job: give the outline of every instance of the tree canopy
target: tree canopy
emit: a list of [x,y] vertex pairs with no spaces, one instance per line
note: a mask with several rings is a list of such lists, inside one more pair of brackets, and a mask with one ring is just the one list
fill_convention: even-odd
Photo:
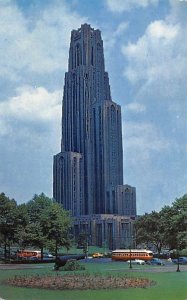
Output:
[[19,224],[18,212],[17,205],[16,201],[14,199],[10,199],[3,193],[1,193],[0,196],[0,242],[2,247],[3,245],[4,249],[4,256],[5,260],[6,260],[8,252],[10,252],[10,247],[14,242],[16,238],[16,229]]
[[142,216],[138,218],[135,224],[137,244],[145,243],[148,246],[150,243],[156,247],[159,254],[163,246],[172,249],[183,249],[187,247],[187,193],[184,196],[174,201],[171,206],[164,206],[160,212],[155,212],[147,213]]
[[4,247],[4,258],[7,259],[7,249],[13,244],[21,248],[29,247],[33,247],[41,250],[41,256],[43,259],[43,253],[44,249],[51,249],[55,250],[55,254],[57,255],[59,247],[63,246],[69,248],[70,246],[70,240],[69,236],[71,224],[71,219],[68,212],[66,211],[57,203],[43,194],[38,195],[34,195],[33,199],[24,204],[18,205],[14,199],[9,199],[4,193],[0,193],[0,245]]

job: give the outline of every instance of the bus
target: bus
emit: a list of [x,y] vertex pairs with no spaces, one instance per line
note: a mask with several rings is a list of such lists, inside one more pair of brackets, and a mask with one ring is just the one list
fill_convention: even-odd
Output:
[[112,260],[119,261],[125,261],[138,259],[142,260],[147,261],[151,260],[153,257],[153,252],[149,250],[143,249],[118,249],[120,250],[116,250],[112,251],[112,255],[111,256]]
[[19,250],[17,253],[17,258],[20,259],[31,259],[29,258],[41,259],[41,251],[39,250]]

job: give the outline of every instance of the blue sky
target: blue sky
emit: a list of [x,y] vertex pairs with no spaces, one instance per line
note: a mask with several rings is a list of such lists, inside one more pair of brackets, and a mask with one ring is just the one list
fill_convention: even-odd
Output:
[[109,73],[110,82],[113,101],[121,105],[123,116],[124,183],[137,187],[137,206],[139,214],[159,209],[165,205],[171,204],[174,200],[187,192],[187,34],[187,0],[97,0],[93,1],[79,0],[57,0],[52,1],[32,0],[0,0],[0,153],[0,191],[20,203],[30,200],[34,194],[43,192],[48,196],[52,197],[52,171],[53,155],[60,151],[61,125],[61,103],[64,81],[64,74],[67,69],[68,52],[71,30],[79,28],[81,24],[88,22],[92,27],[101,29],[104,44],[106,69]]

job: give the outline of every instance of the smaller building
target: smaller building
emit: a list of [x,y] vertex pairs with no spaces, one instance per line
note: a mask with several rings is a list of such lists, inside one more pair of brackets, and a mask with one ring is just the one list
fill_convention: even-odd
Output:
[[89,245],[94,245],[111,249],[123,248],[134,247],[133,243],[133,239],[134,233],[133,225],[135,218],[129,216],[109,214],[98,214],[94,215],[83,215],[79,217],[74,217],[74,223],[73,234],[78,240],[79,234],[83,233],[87,235]]

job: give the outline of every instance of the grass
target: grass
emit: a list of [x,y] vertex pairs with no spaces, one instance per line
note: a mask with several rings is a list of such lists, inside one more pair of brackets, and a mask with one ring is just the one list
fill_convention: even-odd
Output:
[[[178,272],[159,273],[135,272],[135,268],[129,273],[128,265],[124,263],[114,263],[89,263],[85,264],[87,272],[91,274],[121,274],[119,275],[127,274],[133,277],[141,277],[156,281],[156,285],[152,286],[148,288],[124,289],[100,290],[94,290],[90,292],[90,290],[82,291],[77,290],[75,291],[56,291],[40,289],[36,289],[12,287],[4,285],[1,281],[0,286],[0,297],[6,300],[58,300],[96,300],[94,299],[101,300],[125,299],[142,300],[187,300],[187,289],[186,285],[187,279],[187,272],[183,272],[177,273]],[[0,281],[16,275],[24,275],[33,276],[37,274],[40,276],[47,275],[51,275],[56,276],[56,272],[52,271],[53,264],[46,264],[41,266],[43,268],[28,270],[0,270]],[[59,276],[65,272],[58,272]],[[144,268],[144,266],[140,266],[137,268]],[[145,267],[148,269],[151,267],[147,266]]]

